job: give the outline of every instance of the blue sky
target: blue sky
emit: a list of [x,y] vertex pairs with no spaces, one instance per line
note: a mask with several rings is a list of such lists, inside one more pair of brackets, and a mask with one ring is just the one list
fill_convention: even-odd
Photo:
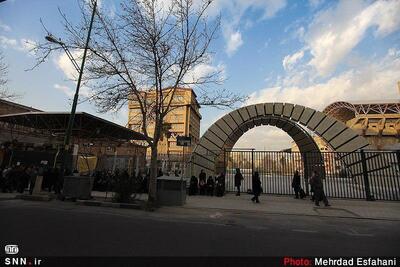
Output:
[[[211,50],[215,52],[208,67],[223,69],[227,80],[221,86],[234,92],[240,92],[251,96],[246,104],[276,101],[298,103],[321,110],[328,104],[338,100],[355,101],[367,101],[389,99],[399,99],[396,83],[400,77],[400,1],[363,1],[359,0],[343,1],[306,0],[302,1],[268,0],[215,0],[209,14],[211,20],[215,14],[222,13],[222,23],[218,38],[212,45]],[[62,38],[63,33],[57,8],[61,8],[72,20],[79,20],[77,0],[8,0],[0,4],[0,47],[9,66],[9,88],[22,95],[18,102],[41,109],[51,111],[69,110],[69,99],[74,88],[74,83],[68,79],[72,68],[64,54],[54,55],[49,61],[32,71],[24,71],[34,64],[34,58],[29,52],[29,46],[26,42],[40,42],[44,37],[45,33],[40,24],[40,17],[51,32]],[[250,131],[239,140],[237,146],[273,149],[288,147],[290,140],[285,133],[273,128],[261,127]],[[227,112],[213,109],[202,109],[202,131]],[[124,125],[127,120],[127,110],[122,110],[116,114],[97,114],[97,115]],[[101,8],[114,12],[118,10],[119,0],[101,0]],[[92,104],[86,103],[79,106],[78,110],[96,114],[96,110]]]

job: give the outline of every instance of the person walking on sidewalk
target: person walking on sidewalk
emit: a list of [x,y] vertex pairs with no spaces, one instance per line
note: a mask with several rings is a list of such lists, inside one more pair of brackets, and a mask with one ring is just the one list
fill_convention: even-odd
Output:
[[299,193],[301,188],[300,183],[300,176],[298,171],[296,170],[293,177],[292,182],[292,187],[295,193],[295,198],[298,199],[299,197]]
[[236,168],[236,173],[234,178],[235,184],[236,189],[237,187],[237,191],[236,196],[240,196],[240,189],[242,180],[244,180],[243,176],[240,171],[240,168]]
[[315,204],[317,206],[319,206],[319,201],[321,201],[322,200],[324,202],[325,206],[330,206],[323,189],[323,183],[321,178],[316,171],[313,171],[312,176],[310,182],[311,186],[314,190]]
[[251,199],[253,202],[260,203],[259,198],[258,198],[261,193],[262,190],[261,185],[261,181],[259,175],[258,171],[254,172],[252,179],[252,189],[254,197]]

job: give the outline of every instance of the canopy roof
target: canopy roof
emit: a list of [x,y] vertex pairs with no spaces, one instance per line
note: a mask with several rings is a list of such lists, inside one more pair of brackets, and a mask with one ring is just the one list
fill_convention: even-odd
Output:
[[335,102],[329,105],[325,108],[323,112],[328,115],[345,122],[349,120],[354,118],[359,115],[378,114],[384,115],[385,114],[400,114],[400,100],[381,100],[380,101],[360,102],[349,102],[341,101]]
[[[72,134],[75,137],[93,139],[124,140],[145,140],[145,138],[142,134],[122,126],[84,112],[77,112],[75,116]],[[47,131],[54,136],[64,136],[67,128],[70,113],[66,112],[25,112],[27,113],[9,114],[0,116],[0,122],[31,128],[37,130]]]

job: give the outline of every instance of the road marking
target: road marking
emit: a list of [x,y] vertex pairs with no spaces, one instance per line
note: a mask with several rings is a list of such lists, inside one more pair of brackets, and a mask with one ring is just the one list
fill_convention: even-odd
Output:
[[311,233],[316,233],[319,231],[313,230],[299,229],[292,229],[292,231],[296,232]]
[[354,236],[370,237],[372,237],[375,235],[366,233],[365,234],[357,232],[357,231],[351,228],[349,229],[350,231],[350,233],[346,232],[347,235]]
[[223,216],[222,214],[223,213],[217,212],[214,214],[209,215],[209,217],[214,219],[219,218]]
[[359,233],[357,234],[351,233],[347,233],[348,235],[353,236],[368,237],[374,237],[374,235],[372,234],[363,234]]

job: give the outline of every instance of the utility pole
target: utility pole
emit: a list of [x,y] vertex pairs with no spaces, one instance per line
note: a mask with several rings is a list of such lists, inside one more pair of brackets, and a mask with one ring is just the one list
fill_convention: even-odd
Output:
[[67,152],[70,151],[70,143],[75,116],[79,95],[79,91],[83,74],[84,67],[88,48],[90,39],[91,32],[96,11],[97,5],[97,1],[95,0],[93,2],[93,9],[92,13],[86,41],[82,60],[81,65],[79,69],[80,70],[73,102],[65,135],[64,142],[62,149],[62,163],[61,170],[64,175],[67,158]]

